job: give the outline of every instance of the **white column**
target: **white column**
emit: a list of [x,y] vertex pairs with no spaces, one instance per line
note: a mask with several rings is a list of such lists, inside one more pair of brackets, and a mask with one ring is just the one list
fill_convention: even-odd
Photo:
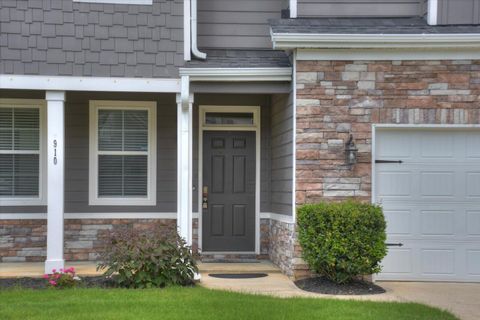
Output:
[[51,273],[53,269],[59,269],[64,267],[63,247],[64,245],[64,155],[65,157],[64,148],[64,110],[65,92],[61,91],[46,91],[47,109],[47,127],[48,133],[47,148],[48,162],[47,185],[48,198],[47,217],[47,259],[45,263],[45,273]]
[[178,94],[177,97],[177,225],[180,236],[186,240],[188,245],[192,245],[192,115],[193,95],[187,95],[188,99],[182,99],[182,94]]

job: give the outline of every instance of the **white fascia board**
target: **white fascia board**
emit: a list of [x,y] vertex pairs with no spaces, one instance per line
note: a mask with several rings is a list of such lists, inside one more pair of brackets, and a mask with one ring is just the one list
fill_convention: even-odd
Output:
[[317,34],[295,33],[272,33],[272,38],[274,49],[311,48],[438,48],[461,47],[480,48],[480,34],[476,33],[468,34]]
[[262,81],[291,81],[292,77],[292,68],[287,67],[283,68],[277,68],[180,68],[180,76],[189,76],[191,81],[201,81],[224,82]]
[[132,78],[92,77],[51,76],[23,75],[16,75],[0,74],[0,89],[17,89],[40,90],[82,91],[96,91],[119,92],[151,92],[176,93],[180,92],[180,79],[136,78]]

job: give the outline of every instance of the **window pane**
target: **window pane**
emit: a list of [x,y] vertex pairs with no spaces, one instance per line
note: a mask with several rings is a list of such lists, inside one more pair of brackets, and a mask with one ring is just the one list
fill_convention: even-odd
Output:
[[254,123],[253,117],[253,113],[223,113],[207,112],[205,119],[206,124],[223,125],[253,125]]
[[19,196],[39,196],[39,155],[33,154],[0,154],[0,196],[8,196],[12,197]]
[[148,151],[148,111],[124,111],[124,151]]
[[39,150],[39,134],[40,126],[39,109],[33,108],[15,108],[13,112],[14,138],[14,150]]
[[13,146],[12,144],[13,140],[12,139],[13,135],[12,131],[13,127],[13,108],[0,108],[0,150],[12,150]]
[[102,151],[123,151],[122,146],[123,113],[121,110],[99,110],[98,117],[98,149]]
[[148,168],[148,156],[135,156],[99,155],[99,172],[98,197],[146,197],[148,188],[147,186]]

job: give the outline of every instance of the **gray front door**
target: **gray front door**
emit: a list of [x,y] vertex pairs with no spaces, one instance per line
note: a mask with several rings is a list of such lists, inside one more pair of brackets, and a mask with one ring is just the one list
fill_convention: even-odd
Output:
[[255,207],[256,163],[255,132],[229,131],[209,131],[204,133],[203,164],[203,187],[204,196],[208,201],[203,209],[202,226],[203,234],[202,251],[246,251],[251,252],[255,250]]

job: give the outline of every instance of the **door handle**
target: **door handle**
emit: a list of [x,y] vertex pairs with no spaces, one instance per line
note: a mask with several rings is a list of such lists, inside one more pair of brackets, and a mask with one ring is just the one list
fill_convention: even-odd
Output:
[[208,187],[206,186],[204,186],[202,192],[202,209],[208,209]]

